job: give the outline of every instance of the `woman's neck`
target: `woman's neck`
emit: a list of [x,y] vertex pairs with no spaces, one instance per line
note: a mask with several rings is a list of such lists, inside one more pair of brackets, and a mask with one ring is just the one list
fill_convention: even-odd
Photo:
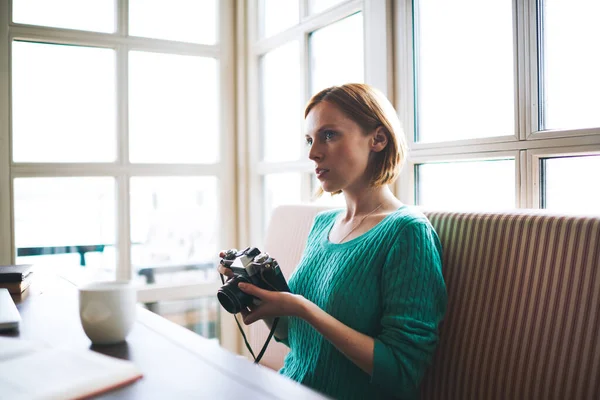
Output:
[[355,194],[346,192],[344,193],[346,202],[346,215],[344,219],[347,220],[353,219],[357,216],[366,215],[379,207],[378,212],[385,213],[398,209],[403,204],[394,195],[387,185],[382,187],[370,187],[360,191]]

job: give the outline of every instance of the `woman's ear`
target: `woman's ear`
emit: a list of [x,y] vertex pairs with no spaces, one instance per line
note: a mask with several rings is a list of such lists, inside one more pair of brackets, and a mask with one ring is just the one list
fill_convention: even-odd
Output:
[[383,126],[379,126],[374,132],[371,144],[371,151],[378,152],[382,151],[386,147],[388,143],[388,137],[385,129]]

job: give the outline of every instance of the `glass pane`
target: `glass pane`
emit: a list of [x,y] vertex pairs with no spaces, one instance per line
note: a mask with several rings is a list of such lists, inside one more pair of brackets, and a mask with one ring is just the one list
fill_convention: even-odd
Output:
[[130,55],[129,68],[129,96],[130,160],[136,163],[213,163],[219,160],[219,91],[218,64],[216,60],[211,58],[132,51]]
[[146,308],[155,313],[204,337],[218,342],[219,334],[219,322],[221,306],[218,302],[216,296],[212,297],[202,297],[193,299],[162,301],[144,304]]
[[265,206],[264,211],[264,226],[267,227],[273,210],[279,205],[290,204],[296,204],[302,202],[302,174],[295,172],[290,172],[286,173],[281,173],[269,174],[264,176],[264,202]]
[[498,210],[515,208],[515,159],[505,159],[507,160],[471,161],[435,163],[421,164],[417,166],[417,172],[418,204],[428,208],[452,210]]
[[445,0],[426,0],[418,3],[418,14],[415,18],[417,26],[417,96],[418,140],[422,142],[433,142],[510,135],[514,134],[514,66],[513,43],[513,13],[511,1],[501,0],[490,1],[470,0],[449,1]]
[[262,59],[261,77],[262,83],[263,142],[263,160],[268,161],[282,161],[297,160],[301,155],[302,147],[301,126],[303,114],[301,101],[302,97],[300,82],[301,75],[298,42],[291,42],[266,54]]
[[542,129],[571,129],[600,127],[600,95],[600,73],[600,26],[598,22],[600,15],[600,0],[573,0],[567,1],[543,0],[543,95]]
[[67,178],[19,178],[14,180],[14,207],[15,243],[17,250],[17,263],[33,263],[44,268],[49,268],[58,273],[63,273],[75,279],[98,280],[115,279],[116,255],[116,209],[115,182],[113,178],[103,177]]
[[263,20],[262,33],[263,37],[268,37],[285,30],[299,23],[299,0],[261,0]]
[[17,23],[83,30],[111,33],[115,31],[116,12],[115,7],[117,1],[95,0],[13,0],[13,21]]
[[26,42],[12,42],[12,93],[13,161],[18,162],[110,162],[116,159],[116,70],[115,52],[111,49],[43,44]]
[[321,12],[346,1],[347,0],[309,0],[309,9],[311,14],[313,14]]
[[312,95],[327,87],[347,83],[364,83],[364,57],[363,34],[363,18],[362,13],[358,13],[311,33],[309,41],[311,58],[311,91]]
[[218,222],[219,210],[217,179],[213,177],[131,177],[131,234],[132,246],[131,255],[135,278],[142,283],[184,284],[209,282],[217,280],[216,265],[218,259],[219,227]]
[[129,20],[130,26],[129,31],[130,35],[159,39],[208,44],[213,44],[217,42],[218,22],[218,0],[171,0],[167,3],[162,0],[129,0]]
[[592,171],[600,171],[600,155],[593,156],[549,158],[541,160],[544,172],[543,189],[543,200],[544,208],[564,212],[570,212],[600,214],[600,185],[597,178],[591,178]]

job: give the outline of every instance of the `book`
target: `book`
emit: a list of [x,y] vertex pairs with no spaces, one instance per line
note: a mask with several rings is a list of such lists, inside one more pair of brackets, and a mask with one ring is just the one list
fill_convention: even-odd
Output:
[[78,349],[63,347],[53,348],[34,342],[16,338],[0,337],[0,379],[1,397],[12,400],[23,399],[82,399],[89,398],[132,383],[141,378],[142,374],[132,362],[111,357],[84,348]]
[[32,279],[32,274],[30,272],[24,280],[17,282],[0,282],[0,288],[6,288],[12,294],[20,294],[30,286]]
[[29,275],[33,272],[33,265],[29,264],[21,264],[17,265],[10,265],[0,266],[0,282],[4,283],[13,282],[19,282],[25,279]]

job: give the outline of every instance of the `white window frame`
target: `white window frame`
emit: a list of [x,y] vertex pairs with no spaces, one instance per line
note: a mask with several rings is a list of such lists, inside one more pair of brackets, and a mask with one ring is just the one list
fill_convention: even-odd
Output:
[[537,9],[536,0],[513,0],[513,21],[515,60],[515,134],[497,137],[430,143],[419,143],[414,141],[415,122],[415,106],[413,76],[413,27],[412,0],[394,0],[396,82],[397,108],[406,133],[410,149],[407,164],[401,174],[399,191],[401,200],[409,204],[414,204],[415,177],[414,172],[414,163],[424,163],[442,159],[467,160],[501,152],[519,152],[515,191],[519,198],[517,203],[519,208],[539,208],[539,171],[534,166],[537,158],[542,155],[566,156],[576,154],[600,154],[600,128],[569,130],[538,130],[538,110]]
[[[10,93],[9,89],[10,81],[9,69],[11,64],[9,54],[9,43],[7,35],[7,29],[0,29],[0,264],[12,264],[14,259],[13,237],[12,202],[12,188],[10,176],[10,142],[9,138],[10,124],[9,120],[10,110]],[[4,27],[9,24],[11,12],[8,1],[2,0],[0,3],[0,26]]]
[[407,187],[412,189],[408,195],[410,204],[415,204],[415,194],[418,189],[415,179],[415,168],[419,165],[430,163],[434,163],[458,161],[472,162],[477,161],[489,161],[500,160],[510,158],[514,159],[515,165],[515,181],[517,185],[515,192],[515,203],[516,207],[520,207],[524,203],[526,196],[525,189],[521,183],[525,181],[523,172],[524,168],[520,167],[524,164],[524,159],[520,150],[503,150],[505,151],[485,152],[479,152],[467,154],[446,154],[423,156],[412,156],[403,168],[412,171],[408,176]]
[[[116,32],[110,34],[12,23],[12,0],[0,0],[0,126],[0,263],[10,264],[15,262],[13,183],[15,178],[36,177],[108,176],[116,179],[117,213],[117,233],[116,244],[119,255],[116,270],[117,279],[132,279],[132,269],[130,255],[131,240],[130,236],[129,179],[133,176],[213,176],[219,179],[220,213],[220,243],[237,246],[236,196],[235,169],[235,125],[236,108],[231,106],[235,99],[235,4],[235,0],[219,0],[219,39],[216,45],[204,45],[128,36],[128,0],[116,0],[117,23]],[[11,145],[11,47],[14,39],[110,48],[115,50],[117,63],[117,113],[118,117],[117,138],[117,161],[109,163],[13,163]],[[132,164],[128,162],[128,61],[127,54],[128,50],[138,50],[213,57],[219,61],[220,129],[221,133],[220,150],[220,162],[213,164]],[[138,293],[139,302],[147,302],[166,300],[177,300],[215,294],[220,282],[214,284],[160,285],[140,289]],[[240,352],[238,334],[232,319],[221,313],[220,335],[221,345],[235,352]]]
[[600,144],[584,146],[572,146],[556,148],[540,148],[527,151],[527,175],[531,184],[527,189],[527,199],[529,208],[540,208],[541,199],[540,194],[540,190],[543,183],[541,180],[540,165],[542,160],[548,158],[571,156],[587,156],[600,154]]

